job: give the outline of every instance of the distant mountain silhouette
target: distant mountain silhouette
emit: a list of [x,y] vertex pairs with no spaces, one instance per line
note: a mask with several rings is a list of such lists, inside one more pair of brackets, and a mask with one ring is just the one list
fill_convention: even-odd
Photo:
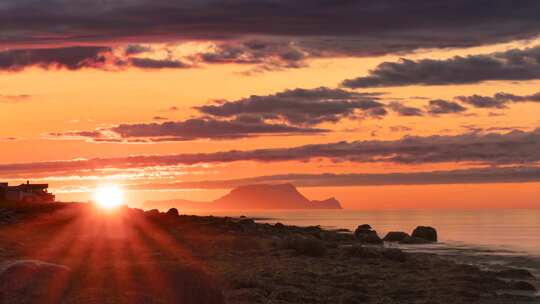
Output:
[[321,201],[310,201],[304,196],[291,184],[267,185],[269,184],[258,184],[237,187],[228,194],[212,202],[197,202],[180,199],[161,201],[146,201],[143,206],[147,210],[153,208],[164,209],[175,207],[181,210],[246,210],[289,209],[342,209],[340,203],[334,198]]

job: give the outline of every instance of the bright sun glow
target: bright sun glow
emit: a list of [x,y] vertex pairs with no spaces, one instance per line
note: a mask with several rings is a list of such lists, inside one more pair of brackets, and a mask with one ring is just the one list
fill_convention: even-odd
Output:
[[94,199],[97,205],[102,208],[107,209],[111,209],[123,204],[124,199],[124,195],[123,191],[119,186],[113,185],[105,185],[97,188],[94,193]]

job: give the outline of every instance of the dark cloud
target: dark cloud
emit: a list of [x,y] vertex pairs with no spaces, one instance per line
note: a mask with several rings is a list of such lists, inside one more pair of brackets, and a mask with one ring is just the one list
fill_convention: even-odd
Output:
[[475,95],[471,95],[473,96],[459,96],[455,98],[464,103],[472,105],[475,107],[480,108],[497,108],[499,109],[506,108],[506,101],[496,99],[496,98],[485,96]]
[[74,47],[51,48],[31,49],[23,49],[0,51],[0,71],[17,72],[32,67],[38,67],[44,69],[60,69],[77,70],[85,68],[90,68],[106,70],[117,70],[132,67],[143,69],[184,68],[188,68],[192,66],[177,59],[160,59],[133,57],[123,54],[116,54],[110,47],[94,46],[78,46]]
[[127,56],[136,55],[138,55],[144,53],[152,52],[153,50],[153,48],[149,46],[140,45],[136,44],[132,44],[127,46],[124,51]]
[[151,119],[156,120],[168,120],[168,118],[160,116],[155,116]]
[[404,105],[403,103],[397,102],[391,102],[388,107],[399,115],[402,116],[423,116],[424,113],[421,109],[409,106]]
[[0,52],[0,70],[11,71],[18,71],[33,66],[37,66],[46,69],[59,68],[63,68],[71,70],[75,70],[88,67],[97,68],[104,66],[106,62],[106,54],[111,52],[111,49],[106,47],[68,47],[66,48],[36,49],[27,49],[11,50]]
[[472,55],[465,57],[458,56],[444,60],[423,59],[418,61],[403,59],[398,62],[384,62],[369,72],[368,76],[345,80],[342,84],[346,87],[355,88],[385,87],[415,85],[437,85],[468,84],[494,80],[529,80],[540,79],[540,46],[521,50],[517,49],[485,55]]
[[[116,158],[104,158],[50,162],[5,164],[0,165],[0,177],[16,174],[48,172],[74,172],[82,170],[96,170],[108,168],[142,168],[152,166],[165,166],[188,165],[207,163],[225,163],[239,161],[275,162],[280,161],[307,161],[315,159],[327,159],[335,161],[348,161],[362,163],[388,163],[411,164],[446,163],[471,163],[495,165],[500,164],[528,164],[540,162],[540,128],[529,132],[515,131],[503,134],[495,133],[482,134],[478,133],[469,133],[457,135],[419,137],[421,136],[406,136],[399,140],[379,141],[381,140],[342,142],[307,145],[289,148],[281,148],[189,154],[135,156]],[[160,133],[163,127],[159,126],[155,129],[144,126],[140,128],[122,127],[126,136],[138,135],[153,136]],[[187,136],[195,134],[199,136],[215,136],[217,131],[190,132]],[[174,123],[172,128],[166,131],[167,135],[175,134],[176,127]],[[230,132],[218,136],[232,136]]]
[[[256,115],[266,119],[274,119],[281,120],[294,125],[313,125],[325,122],[337,122],[345,118],[355,118],[359,112],[375,109],[383,109],[384,104],[378,102],[378,94],[352,92],[339,89],[334,89],[323,87],[314,89],[300,89],[288,90],[274,94],[261,96],[255,95],[235,101],[221,101],[217,104],[197,107],[195,108],[202,113],[219,117],[235,117],[241,115]],[[383,115],[386,114],[379,111],[371,114]]]
[[122,138],[159,138],[163,137],[176,138],[183,140],[199,139],[201,138],[218,139],[237,138],[254,136],[278,134],[311,133],[320,133],[326,131],[321,129],[301,128],[294,127],[281,124],[269,124],[262,122],[249,122],[238,120],[227,121],[210,119],[188,119],[190,120],[175,122],[166,122],[159,124],[154,123],[150,124],[122,124],[110,129],[113,132],[117,134]]
[[509,103],[532,102],[540,102],[540,93],[529,95],[517,95],[506,93],[498,93],[491,97],[489,96],[471,95],[473,96],[459,96],[455,98],[464,103],[466,103],[478,108],[494,108],[501,109],[506,108]]
[[360,186],[399,185],[421,185],[444,184],[469,184],[492,183],[511,183],[534,182],[540,181],[540,167],[494,167],[488,168],[455,170],[405,173],[357,174],[291,174],[263,176],[240,179],[180,182],[172,183],[135,185],[131,189],[146,190],[169,189],[229,189],[244,185],[262,183],[266,184],[279,183],[291,183],[298,187],[327,187]]
[[163,59],[141,58],[130,58],[129,61],[131,65],[138,68],[147,69],[170,69],[187,68],[191,67],[191,65],[175,59]]
[[159,123],[121,124],[110,128],[91,131],[73,131],[54,133],[49,133],[48,136],[55,138],[63,139],[84,138],[99,142],[155,142],[180,141],[202,139],[230,139],[256,136],[269,135],[313,134],[326,132],[328,130],[312,128],[303,128],[280,124],[272,124],[261,121],[248,121],[244,119],[226,120],[217,120],[209,118],[195,118],[183,121],[171,121]]
[[280,70],[286,68],[298,68],[306,66],[305,60],[314,55],[312,51],[290,41],[271,41],[257,40],[255,41],[233,42],[218,44],[208,51],[195,54],[189,57],[192,61],[200,63],[219,64],[230,64],[228,63],[240,64],[257,65],[257,67],[248,71],[248,74],[255,72]]
[[468,109],[464,107],[458,103],[451,101],[444,100],[440,99],[435,99],[437,100],[430,100],[428,106],[428,112],[433,115],[444,114],[461,113],[467,110]]
[[[124,41],[134,43],[197,40],[233,40],[245,37],[281,37],[287,40],[294,40],[305,47],[323,54],[352,54],[356,56],[405,52],[421,48],[462,47],[482,45],[535,37],[540,33],[540,22],[537,17],[540,5],[536,0],[509,1],[505,0],[455,0],[451,1],[443,0],[377,0],[355,1],[301,0],[297,1],[275,0],[221,0],[213,1],[203,0],[173,1],[165,0],[101,1],[79,0],[4,0],[0,6],[0,45],[46,44],[53,45],[60,43],[116,43]],[[302,55],[292,52],[281,57],[296,58]]]

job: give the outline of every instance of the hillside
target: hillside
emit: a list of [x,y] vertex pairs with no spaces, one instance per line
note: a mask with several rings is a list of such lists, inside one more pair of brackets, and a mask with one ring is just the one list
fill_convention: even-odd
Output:
[[342,209],[340,203],[334,198],[321,201],[311,201],[303,195],[291,184],[267,185],[269,184],[256,184],[237,187],[225,196],[211,202],[195,202],[181,199],[161,201],[148,201],[142,206],[146,209],[156,208],[159,209],[165,209],[173,207],[179,208],[182,210],[283,210],[306,209]]

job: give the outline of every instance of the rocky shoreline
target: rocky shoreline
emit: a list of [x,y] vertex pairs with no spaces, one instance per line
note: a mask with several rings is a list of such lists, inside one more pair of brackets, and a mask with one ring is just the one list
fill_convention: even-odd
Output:
[[[536,278],[527,270],[515,268],[488,270],[471,265],[458,263],[432,253],[411,253],[399,249],[399,242],[410,244],[430,243],[437,240],[436,231],[429,227],[420,227],[411,233],[393,232],[381,239],[370,225],[363,224],[354,232],[325,230],[318,226],[304,227],[260,223],[248,218],[240,218],[180,215],[175,208],[166,213],[125,208],[112,215],[103,215],[82,204],[32,209],[0,208],[0,295],[1,303],[35,303],[35,297],[43,297],[43,285],[51,281],[50,276],[64,278],[65,286],[57,291],[56,298],[63,303],[174,303],[181,299],[183,303],[411,303],[538,303],[540,299],[535,293]],[[160,285],[152,286],[152,273],[168,280]],[[32,274],[31,284],[16,276]],[[78,222],[91,224],[85,230],[77,230]],[[130,284],[113,278],[129,277]],[[77,256],[84,253],[84,260]],[[109,231],[103,227],[115,227]]]

